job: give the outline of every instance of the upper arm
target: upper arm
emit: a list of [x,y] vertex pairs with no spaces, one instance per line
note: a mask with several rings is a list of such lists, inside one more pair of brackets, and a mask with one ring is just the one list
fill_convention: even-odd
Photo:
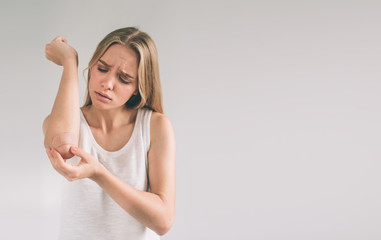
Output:
[[175,210],[175,150],[176,147],[174,130],[171,121],[163,114],[152,111],[150,127],[150,140],[151,138],[150,148],[148,154],[149,177],[151,192],[157,194],[162,200],[172,219],[173,219]]
[[71,152],[70,150],[71,146],[78,146],[78,141],[75,136],[75,135],[70,133],[66,133],[54,136],[50,136],[46,134],[47,132],[50,120],[50,115],[48,115],[43,122],[43,126],[42,126],[44,137],[44,144],[45,148],[53,148],[60,153],[63,158],[66,159],[72,158],[74,156]]

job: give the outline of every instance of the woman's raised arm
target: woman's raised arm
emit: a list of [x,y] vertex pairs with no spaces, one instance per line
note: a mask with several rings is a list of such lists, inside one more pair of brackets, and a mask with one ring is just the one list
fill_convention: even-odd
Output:
[[45,136],[44,145],[47,148],[52,148],[59,152],[65,160],[74,156],[70,151],[70,146],[78,146],[78,142],[80,118],[78,79],[78,59],[77,52],[69,45],[64,37],[59,36],[46,46],[45,50],[46,58],[60,66],[63,66],[63,72],[57,95],[50,115],[44,120],[43,127],[43,131]]

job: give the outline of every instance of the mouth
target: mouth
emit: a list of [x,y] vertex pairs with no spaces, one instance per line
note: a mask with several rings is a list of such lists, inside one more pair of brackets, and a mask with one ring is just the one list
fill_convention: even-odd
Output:
[[111,100],[112,100],[108,95],[97,92],[95,92],[98,96]]

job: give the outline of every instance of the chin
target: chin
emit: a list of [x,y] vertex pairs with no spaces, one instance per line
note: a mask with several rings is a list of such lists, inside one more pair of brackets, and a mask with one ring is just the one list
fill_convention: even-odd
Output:
[[121,108],[125,106],[124,104],[120,106],[116,106],[113,104],[108,103],[108,104],[96,101],[92,101],[92,106],[99,110],[107,110]]
[[112,109],[113,107],[109,105],[104,104],[97,102],[92,102],[92,106],[96,108],[97,109],[101,110],[105,110]]

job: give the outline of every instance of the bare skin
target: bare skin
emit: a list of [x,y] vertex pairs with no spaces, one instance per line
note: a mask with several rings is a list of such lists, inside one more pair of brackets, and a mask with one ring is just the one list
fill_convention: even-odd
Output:
[[[151,186],[151,192],[145,192],[134,188],[111,173],[92,156],[81,149],[76,145],[66,141],[65,146],[69,146],[67,156],[78,156],[82,159],[76,167],[66,163],[63,154],[49,144],[45,144],[47,154],[55,170],[71,182],[83,178],[88,178],[94,181],[118,204],[127,212],[143,224],[160,235],[164,235],[171,227],[173,223],[175,210],[175,136],[171,122],[164,114],[153,112],[151,117],[150,128],[150,134],[151,142],[148,154],[149,170],[148,174]],[[105,149],[109,151],[115,151],[121,148],[130,138],[136,117],[137,110],[126,109],[123,104],[133,95],[138,94],[137,83],[137,56],[131,49],[117,44],[110,47],[101,58],[102,62],[98,62],[91,70],[91,76],[89,90],[93,104],[82,109],[97,142]],[[44,122],[44,133],[53,132],[61,135],[67,131],[59,129],[48,117]],[[68,61],[74,56],[67,52],[70,48],[64,45],[65,51],[55,50],[59,60],[52,62],[59,63]],[[76,126],[78,118],[75,112],[70,118],[68,125]],[[57,112],[59,112],[59,107],[68,103],[63,100],[61,105],[57,105]],[[74,128],[73,133],[78,135],[79,131]],[[71,84],[72,89],[76,91],[76,85]],[[126,77],[126,73],[131,77]]]
[[78,79],[78,71],[77,67],[78,63],[77,52],[69,45],[64,37],[59,36],[50,43],[46,45],[45,53],[47,59],[63,67],[63,72],[59,88],[51,113],[44,122],[43,127],[45,138],[44,143],[45,147],[57,149],[56,150],[66,159],[73,157],[73,155],[70,151],[70,146],[78,146],[79,120],[80,113],[79,108]]

